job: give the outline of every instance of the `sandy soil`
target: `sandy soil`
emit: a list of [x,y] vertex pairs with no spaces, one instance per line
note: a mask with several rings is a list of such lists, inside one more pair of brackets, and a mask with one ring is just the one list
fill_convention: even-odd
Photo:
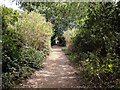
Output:
[[37,71],[28,79],[24,82],[25,83],[20,84],[19,88],[24,88],[22,87],[27,88],[81,88],[79,80],[79,78],[76,74],[77,72],[75,68],[67,58],[65,55],[65,54],[61,49],[61,47],[54,46],[53,48],[52,46],[52,50],[49,56],[48,57],[43,63],[44,68],[41,70]]

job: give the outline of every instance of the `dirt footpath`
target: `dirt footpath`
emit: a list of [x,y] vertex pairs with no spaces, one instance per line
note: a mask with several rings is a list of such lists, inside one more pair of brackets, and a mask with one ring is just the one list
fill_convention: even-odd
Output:
[[70,62],[65,55],[66,54],[62,51],[61,47],[54,46],[52,49],[51,53],[50,54],[46,60],[45,60],[43,64],[44,68],[41,70],[35,72],[31,77],[32,78],[27,79],[26,82],[25,82],[18,87],[20,88],[22,87],[27,88],[81,88],[80,83],[78,80],[79,80],[79,78],[75,73],[77,72],[75,68],[72,66]]

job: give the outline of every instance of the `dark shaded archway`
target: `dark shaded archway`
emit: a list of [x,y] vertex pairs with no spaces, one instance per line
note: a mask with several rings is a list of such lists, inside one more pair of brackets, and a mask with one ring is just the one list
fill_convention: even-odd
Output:
[[51,46],[57,45],[60,46],[65,46],[66,44],[65,38],[62,36],[53,35],[53,37],[51,37]]

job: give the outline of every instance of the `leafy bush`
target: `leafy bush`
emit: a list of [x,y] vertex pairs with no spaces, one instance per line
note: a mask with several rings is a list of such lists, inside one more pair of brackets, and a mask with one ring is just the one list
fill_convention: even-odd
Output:
[[[33,72],[34,71],[41,68],[42,66],[42,61],[44,58],[44,56],[42,52],[38,51],[35,49],[28,47],[30,48],[26,48],[24,47],[19,55],[20,58],[18,60],[18,58],[16,59],[12,59],[9,57],[6,55],[2,55],[6,57],[3,57],[4,61],[3,60],[3,69],[4,67],[3,72],[4,72],[3,75],[3,88],[10,87],[11,87],[21,82],[21,80],[23,80],[25,78],[29,77]],[[6,59],[7,62],[5,62]],[[6,67],[4,66],[7,65]],[[9,60],[7,59],[9,58]]]
[[20,59],[20,54],[23,43],[24,45],[22,37],[21,38],[20,34],[16,33],[14,30],[3,30],[2,33],[3,37],[2,35],[2,41],[3,41],[2,45],[3,45],[2,51],[3,61],[3,66],[2,64],[3,70],[2,71],[4,72],[9,71],[10,68],[8,68],[13,66],[11,62],[13,60],[14,60]]
[[76,36],[78,32],[78,29],[72,28],[74,29],[70,30],[64,31],[63,37],[64,36],[66,41],[66,45],[68,49],[68,50],[72,51],[70,50],[74,51],[73,41]]
[[3,63],[2,67],[5,68],[1,71],[6,72],[7,72],[7,69],[9,72],[9,67],[12,66],[12,62],[11,64],[8,64],[12,61],[10,60],[15,60],[20,58],[20,55],[21,49],[24,44],[24,40],[22,36],[23,35],[19,35],[21,34],[15,32],[15,30],[13,26],[15,21],[17,21],[17,19],[16,19],[17,17],[13,17],[17,15],[16,14],[18,15],[19,14],[14,12],[17,12],[12,10],[13,9],[9,9],[5,7],[0,7],[3,9],[2,20],[3,20],[2,25],[3,23],[2,32],[2,47],[3,45],[2,49]]
[[12,25],[16,24],[15,23],[18,19],[19,14],[18,11],[10,9],[10,8],[0,6],[2,13],[1,18],[2,16],[2,29],[5,29]]
[[[2,87],[5,88],[10,88],[17,84],[21,82],[21,80],[26,78],[30,76],[33,72],[34,71],[40,69],[42,66],[42,61],[45,57],[46,55],[45,50],[41,50],[41,51],[36,50],[35,44],[29,44],[25,37],[26,37],[25,34],[18,32],[17,29],[20,29],[14,25],[19,19],[17,18],[22,18],[18,15],[21,14],[16,11],[12,11],[14,10],[4,7],[2,7],[3,11],[2,20],[3,20],[2,35],[2,69]],[[43,26],[41,24],[40,27],[44,27],[46,26],[47,29],[44,28],[43,31],[45,30],[46,31],[48,30],[48,32],[43,32],[40,31],[36,32],[36,33],[44,35],[47,34],[51,34],[48,29],[49,27],[47,25],[49,24],[47,24],[44,25],[45,21],[41,22],[43,25]],[[38,43],[41,45],[44,43],[45,44],[48,45],[49,41],[47,41],[50,36],[50,35],[47,37],[46,37],[47,39],[45,43],[44,42],[42,43],[41,41],[40,43],[38,41],[35,43]],[[35,39],[38,40],[40,40],[38,35],[38,37],[34,33],[33,35],[35,35]],[[39,47],[39,49],[46,49],[47,45],[46,47]],[[39,26],[33,29],[37,29],[36,28],[41,30],[39,27]],[[33,40],[34,38],[32,35],[32,38],[29,38]],[[36,17],[36,15],[34,12],[34,17]],[[23,21],[27,19],[22,19]],[[31,48],[30,45],[33,46]],[[30,27],[33,28],[34,26]],[[46,34],[43,34],[41,33],[45,33]],[[38,23],[39,23],[40,22],[35,22]],[[26,34],[26,35],[30,36],[27,34]],[[30,14],[29,17],[30,19]],[[28,17],[27,15],[26,17]],[[36,24],[38,25],[40,24]],[[27,31],[29,32],[29,30]],[[44,37],[46,36],[42,36]],[[28,36],[27,39],[28,40]],[[32,23],[31,24],[32,26]],[[33,33],[30,33],[31,34]]]
[[38,50],[43,51],[46,53],[48,53],[50,48],[51,43],[50,43],[52,32],[52,27],[51,23],[47,22],[46,21],[46,20],[43,16],[38,13],[33,12],[27,13],[29,12],[25,12],[20,15],[22,15],[20,19],[19,17],[17,24],[16,22],[17,31],[23,35],[26,41],[27,45],[32,47]]
[[24,47],[21,53],[21,58],[22,62],[20,63],[21,65],[26,64],[24,65],[34,69],[40,69],[41,66],[40,65],[42,64],[42,60],[45,58],[45,54],[43,54],[43,52],[38,51],[35,49],[31,47]]
[[[72,33],[72,30],[66,31],[67,35],[64,35],[67,40],[65,41],[68,42],[68,41],[70,42],[66,44],[70,45],[71,43],[71,48],[67,48],[70,49],[71,51],[70,57],[74,60],[72,61],[77,61],[80,65],[84,74],[83,74],[88,81],[91,81],[99,87],[120,87],[120,78],[118,77],[120,73],[120,60],[120,36],[119,24],[120,2],[117,3],[117,4],[109,2],[105,3],[106,2],[102,2],[100,3],[91,3],[89,4],[88,13],[87,15],[88,19],[84,21],[85,25],[79,28],[81,30],[73,31]],[[73,36],[71,34],[76,32],[77,33],[75,37],[72,39],[73,38],[69,38]],[[94,6],[94,10],[93,8]]]

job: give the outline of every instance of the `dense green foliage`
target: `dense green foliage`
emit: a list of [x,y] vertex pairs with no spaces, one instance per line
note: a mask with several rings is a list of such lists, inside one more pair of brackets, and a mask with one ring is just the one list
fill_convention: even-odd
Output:
[[45,52],[43,53],[48,53],[51,45],[50,41],[52,34],[52,24],[48,22],[46,22],[46,19],[41,15],[39,13],[31,12],[29,13],[25,12],[21,14],[21,18],[19,18],[17,23],[16,24],[17,32],[21,33],[24,37],[25,39],[25,41],[27,45],[32,47],[36,49]]
[[65,31],[63,36],[65,37],[66,45],[67,49],[71,50],[69,51],[74,51],[74,45],[73,47],[74,44],[73,39],[75,38],[79,31],[78,30],[80,29],[72,28],[74,29],[70,29],[66,31]]
[[[15,84],[15,80],[19,81],[24,78],[29,76],[34,70],[40,68],[39,64],[48,53],[50,48],[50,38],[53,44],[59,42],[61,42],[64,46],[66,40],[66,44],[70,60],[75,61],[79,66],[83,76],[85,77],[86,81],[91,83],[94,88],[94,86],[99,87],[120,87],[120,43],[120,2],[116,3],[112,2],[55,2],[57,3],[51,2],[21,2],[21,0],[17,0],[18,2],[20,1],[21,7],[25,10],[29,10],[25,12],[18,12],[7,8],[3,8],[3,17],[2,15],[3,23],[3,73],[3,87],[5,86],[9,87]],[[54,30],[54,34],[51,39],[52,33],[52,25]],[[64,35],[62,34],[65,30]],[[64,40],[65,37],[65,42]]]
[[109,3],[102,2],[100,3],[89,3],[89,6],[87,14],[87,19],[84,20],[84,22],[83,26],[79,27],[79,30],[69,30],[64,33],[67,43],[68,41],[67,45],[71,45],[68,48],[68,49],[71,53],[70,55],[70,59],[74,61],[79,62],[80,66],[81,67],[82,67],[83,74],[87,79],[89,81],[96,83],[97,87],[120,87],[120,76],[119,78],[120,72],[120,48],[120,31],[119,27],[120,19],[119,13],[120,15],[120,2],[116,3],[118,4],[107,2]]
[[[26,78],[32,74],[33,72],[34,71],[41,68],[42,64],[42,60],[44,59],[46,55],[46,51],[48,52],[50,48],[50,38],[52,33],[51,31],[52,28],[50,23],[45,22],[45,18],[40,15],[36,13],[32,12],[28,14],[25,11],[24,13],[22,12],[15,11],[11,9],[4,7],[0,7],[3,9],[2,14],[2,19],[3,23],[2,28],[2,47],[3,45],[2,52],[2,87],[5,88],[9,88],[13,86],[18,83],[20,83],[22,79]],[[37,45],[43,45],[43,48],[42,46],[38,48],[36,47]],[[41,39],[45,41],[41,42]],[[42,37],[44,36],[42,35],[48,35],[46,36]],[[34,37],[32,35],[33,33]],[[46,47],[44,45],[45,43]],[[33,44],[31,44],[32,42]],[[31,17],[33,18],[30,18]],[[23,33],[24,32],[26,33]],[[43,36],[40,36],[41,35]],[[34,40],[34,43],[33,42]],[[39,44],[38,43],[39,41]]]
[[[48,22],[49,20],[54,26],[53,25],[54,33],[54,34],[52,38],[52,44],[56,44],[54,43],[58,40],[58,41],[60,44],[62,40],[62,45],[66,44],[64,42],[63,36],[62,38],[63,32],[63,31],[67,30],[69,28],[78,27],[79,25],[79,20],[82,19],[80,18],[84,16],[84,13],[87,11],[83,8],[86,6],[87,8],[87,4],[83,2],[82,3],[80,2],[21,2],[20,0],[19,4],[20,3],[22,8],[25,10],[38,12],[45,16]],[[58,38],[60,39],[56,39],[57,38]]]

